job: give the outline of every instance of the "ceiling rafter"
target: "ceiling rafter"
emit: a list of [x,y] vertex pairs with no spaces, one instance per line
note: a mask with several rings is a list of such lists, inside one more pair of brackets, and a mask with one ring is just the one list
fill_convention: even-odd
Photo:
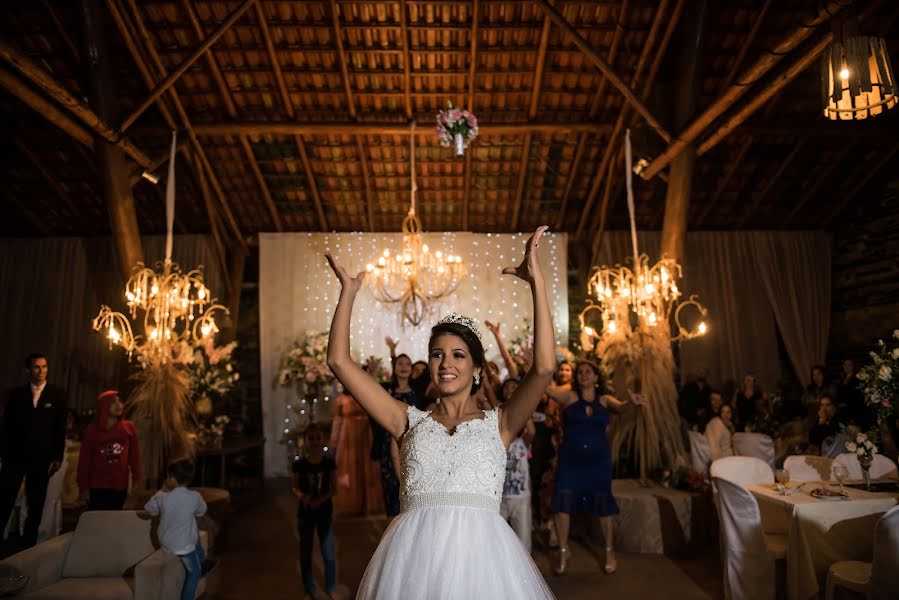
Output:
[[57,196],[65,205],[69,212],[70,218],[75,219],[80,214],[68,191],[63,188],[61,183],[58,182],[58,178],[53,176],[40,157],[36,154],[20,139],[15,139],[14,143],[17,148],[25,157],[38,171],[52,189]]
[[[167,92],[176,112],[190,139],[192,151],[199,164],[197,170],[204,169],[215,192],[221,209],[238,244],[245,245],[245,240],[219,182],[190,122],[185,110],[175,89],[171,88]],[[148,87],[152,85],[155,78],[151,73],[129,30],[116,0],[107,0],[107,5],[132,55],[140,70],[150,78],[146,82]],[[134,0],[127,0],[137,31],[160,77],[166,76],[164,66]],[[210,224],[216,220],[217,211],[211,211],[209,214]],[[224,260],[223,255],[220,260]]]
[[399,0],[399,8],[401,19],[401,32],[403,52],[403,66],[405,103],[406,117],[411,121],[414,117],[414,113],[411,98],[411,71],[409,47],[409,32],[408,17],[405,0]]
[[722,194],[729,188],[731,180],[741,165],[743,165],[745,157],[753,142],[752,136],[746,136],[740,144],[739,148],[730,160],[724,170],[724,175],[719,181],[714,191],[711,196],[707,201],[704,208],[695,221],[695,225],[691,228],[699,229],[709,214],[717,204]]
[[[588,224],[595,222],[595,218],[591,219],[590,214],[600,189],[607,176],[613,174],[613,170],[608,168],[613,156],[618,150],[616,144],[624,127],[630,105],[623,104],[619,113],[604,152],[582,211],[574,237],[580,238]],[[650,53],[664,21],[663,17],[667,11],[668,0],[661,0],[653,18],[653,23],[647,40],[643,47],[631,80],[632,85],[638,82],[648,60]],[[676,20],[672,18],[669,22],[669,29],[673,29]],[[648,94],[648,86],[646,86],[641,95],[645,98]],[[601,213],[599,219],[604,222],[604,217]]]
[[[473,113],[476,88],[476,83],[479,24],[479,0],[473,0],[470,34],[470,47],[468,79],[467,109]],[[464,173],[462,230],[469,231],[469,215],[471,198],[472,164],[473,160],[472,155],[475,150],[471,149],[466,155]]]
[[123,122],[119,129],[123,133],[130,127],[145,110],[154,104],[157,98],[167,91],[188,68],[205,53],[257,0],[245,0],[240,6],[233,11],[223,23],[211,34],[184,60],[161,81],[157,83],[148,96]]
[[800,138],[794,144],[787,156],[779,163],[773,174],[770,175],[762,188],[756,192],[753,199],[747,206],[740,220],[737,225],[737,229],[742,229],[750,217],[755,213],[762,201],[766,199],[784,174],[798,155],[798,154],[808,141],[804,138]]
[[[273,223],[277,231],[283,231],[283,224],[263,174],[258,164],[249,139],[247,135],[240,135],[239,141],[269,212]],[[236,119],[238,115],[237,108],[230,90],[223,76],[219,65],[211,46],[205,54],[206,61],[212,73],[229,117]],[[197,16],[192,4],[191,0],[183,0],[183,5],[197,37],[202,40],[205,35],[205,31]],[[261,10],[261,5],[257,2],[255,6],[258,16]]]
[[[328,123],[274,122],[238,122],[234,123],[200,123],[194,126],[199,135],[210,136],[255,135],[273,134],[290,135],[391,135],[404,136],[409,134],[409,124],[390,123],[334,122]],[[508,123],[479,124],[479,137],[519,135],[529,132],[535,133],[558,134],[579,132],[608,133],[612,127],[602,123],[546,122],[514,122]]]

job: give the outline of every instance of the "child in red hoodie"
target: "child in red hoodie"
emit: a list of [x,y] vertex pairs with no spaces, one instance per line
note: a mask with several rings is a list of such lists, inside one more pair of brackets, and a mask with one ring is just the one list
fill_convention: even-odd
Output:
[[84,433],[78,464],[78,484],[83,496],[89,491],[89,510],[122,510],[128,493],[129,471],[133,484],[138,485],[141,479],[141,460],[136,428],[132,422],[124,419],[124,405],[117,391],[111,390],[102,393],[97,399],[95,421],[89,424]]

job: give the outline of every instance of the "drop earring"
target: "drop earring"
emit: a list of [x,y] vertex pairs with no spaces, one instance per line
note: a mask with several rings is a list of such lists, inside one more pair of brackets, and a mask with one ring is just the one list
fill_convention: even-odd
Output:
[[475,373],[474,376],[474,381],[475,385],[479,385],[480,383],[480,375],[479,373]]

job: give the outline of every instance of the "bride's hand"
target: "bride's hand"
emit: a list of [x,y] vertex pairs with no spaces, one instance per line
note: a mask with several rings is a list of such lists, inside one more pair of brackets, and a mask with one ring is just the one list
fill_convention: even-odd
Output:
[[514,275],[528,282],[533,282],[540,269],[536,249],[544,232],[548,230],[548,226],[543,225],[537,228],[527,242],[525,255],[522,261],[518,267],[506,267],[501,273]]
[[343,289],[349,292],[355,293],[359,291],[363,282],[366,272],[364,271],[359,272],[356,277],[351,277],[347,272],[345,268],[338,264],[335,258],[329,252],[324,254],[330,266],[339,280]]

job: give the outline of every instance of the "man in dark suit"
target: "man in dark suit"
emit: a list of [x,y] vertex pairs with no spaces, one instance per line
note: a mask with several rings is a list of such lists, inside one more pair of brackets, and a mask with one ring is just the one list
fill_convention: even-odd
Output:
[[0,432],[0,457],[2,461],[0,472],[0,526],[5,528],[24,477],[28,508],[24,531],[23,546],[27,548],[35,545],[48,485],[49,479],[61,466],[64,454],[66,421],[66,392],[62,389],[47,383],[48,365],[46,357],[41,354],[31,354],[24,360],[30,381],[12,391],[6,404]]

